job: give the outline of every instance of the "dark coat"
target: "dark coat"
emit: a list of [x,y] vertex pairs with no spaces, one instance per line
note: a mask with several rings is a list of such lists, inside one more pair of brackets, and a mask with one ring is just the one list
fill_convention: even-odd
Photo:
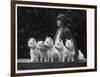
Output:
[[59,38],[64,41],[62,42],[65,43],[66,39],[70,39],[68,40],[73,39],[74,41],[74,39],[70,30],[66,27],[60,27],[59,29],[58,27],[56,34],[54,38],[54,42],[55,41],[60,30],[61,32]]

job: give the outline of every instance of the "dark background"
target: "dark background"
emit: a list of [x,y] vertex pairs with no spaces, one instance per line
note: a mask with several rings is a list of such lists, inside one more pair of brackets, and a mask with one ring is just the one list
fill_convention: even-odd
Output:
[[86,10],[82,10],[66,9],[58,9],[44,8],[28,7],[24,7],[20,6],[22,7],[17,7],[17,34],[18,38],[17,36],[18,45],[17,43],[18,47],[17,45],[18,50],[17,52],[18,56],[17,54],[18,59],[23,58],[30,58],[29,53],[30,51],[27,45],[27,43],[30,37],[34,37],[37,40],[45,40],[46,36],[50,36],[50,37],[54,38],[55,34],[57,30],[56,19],[59,14],[67,14],[68,16],[72,21],[73,22],[69,23],[69,29],[70,29],[72,33],[74,38],[75,38],[77,45],[78,48],[81,49],[81,50],[85,56],[86,58],[87,56],[87,49],[86,42],[87,44],[86,37]]

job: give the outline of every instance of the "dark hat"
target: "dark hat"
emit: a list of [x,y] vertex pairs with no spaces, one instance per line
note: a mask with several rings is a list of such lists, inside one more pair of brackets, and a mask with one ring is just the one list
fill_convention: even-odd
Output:
[[57,20],[60,20],[64,22],[71,22],[72,20],[68,15],[64,14],[60,14],[57,16]]
[[66,16],[64,14],[60,14],[57,16],[57,20],[65,21],[66,20]]

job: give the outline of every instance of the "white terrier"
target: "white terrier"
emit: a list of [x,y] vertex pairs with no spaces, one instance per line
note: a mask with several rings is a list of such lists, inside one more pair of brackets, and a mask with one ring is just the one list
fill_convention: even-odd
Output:
[[44,44],[43,43],[45,42],[41,41],[38,41],[37,47],[40,60],[41,61],[43,61],[43,48]]
[[[54,55],[52,55],[53,49],[52,49],[54,45],[53,41],[51,37],[46,37],[45,41],[44,42],[45,49],[47,52],[46,51],[47,55],[46,53],[47,57],[47,61],[48,61],[52,60],[53,62],[53,60],[52,56]],[[51,58],[52,58],[52,59],[51,59]]]
[[71,62],[69,61],[74,62],[75,53],[75,49],[74,44],[72,39],[66,39],[65,46],[67,48],[68,52],[67,62]]
[[35,39],[34,38],[30,38],[28,42],[28,46],[30,49],[30,53],[31,61],[38,61],[37,55],[38,57],[37,52],[37,46],[36,48],[37,44],[37,43]]
[[58,39],[60,40],[56,40],[55,43],[55,47],[58,51],[60,53],[59,57],[59,61],[64,62],[65,62],[68,55],[68,51],[65,47],[62,40]]

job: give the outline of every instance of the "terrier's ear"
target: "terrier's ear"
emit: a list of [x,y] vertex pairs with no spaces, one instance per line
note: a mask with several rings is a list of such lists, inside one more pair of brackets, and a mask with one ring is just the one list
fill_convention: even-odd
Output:
[[51,39],[50,35],[49,38]]
[[71,41],[72,42],[73,42],[72,38]]

